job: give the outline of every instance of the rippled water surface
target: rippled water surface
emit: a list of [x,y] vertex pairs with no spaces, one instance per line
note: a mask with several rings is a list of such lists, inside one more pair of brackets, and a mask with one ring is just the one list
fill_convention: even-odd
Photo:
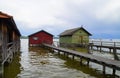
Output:
[[[95,65],[90,64],[92,65],[89,66],[84,65],[80,65],[79,62],[73,60],[62,55],[58,55],[57,53],[48,52],[50,51],[42,48],[34,47],[28,47],[28,40],[26,39],[22,39],[21,42],[21,51],[20,55],[19,52],[13,61],[9,66],[5,66],[5,72],[4,77],[7,78],[110,78],[110,75],[107,75],[103,76],[102,71],[97,69],[98,68],[90,68]],[[76,59],[78,59],[77,57]]]

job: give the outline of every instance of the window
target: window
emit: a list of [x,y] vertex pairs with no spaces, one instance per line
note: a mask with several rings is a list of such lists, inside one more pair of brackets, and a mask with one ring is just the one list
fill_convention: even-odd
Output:
[[38,37],[33,37],[33,40],[38,40]]

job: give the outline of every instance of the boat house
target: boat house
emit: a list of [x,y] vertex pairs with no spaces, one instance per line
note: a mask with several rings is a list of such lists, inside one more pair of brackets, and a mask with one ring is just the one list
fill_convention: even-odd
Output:
[[70,45],[75,44],[75,45],[78,44],[88,44],[89,42],[89,36],[93,35],[90,33],[85,29],[81,26],[81,27],[71,29],[67,30],[66,30],[59,35],[60,37],[60,41],[59,39],[60,43],[60,46]]
[[0,61],[1,65],[4,65],[4,63],[10,63],[12,61],[13,57],[16,52],[19,52],[20,46],[20,37],[21,35],[18,29],[12,16],[9,15],[5,13],[1,12],[0,13]]
[[53,35],[43,30],[42,30],[40,31],[39,31],[28,36],[29,38],[29,46],[38,46],[44,43],[49,44],[51,44],[52,46],[53,40]]

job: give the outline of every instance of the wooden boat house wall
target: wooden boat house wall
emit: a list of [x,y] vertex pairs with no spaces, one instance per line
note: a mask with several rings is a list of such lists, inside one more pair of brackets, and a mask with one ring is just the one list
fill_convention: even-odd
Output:
[[91,33],[90,33],[85,29],[81,26],[81,27],[71,29],[67,30],[66,30],[59,35],[60,36],[59,40],[60,42],[60,46],[68,46],[73,44],[74,45],[79,45],[88,44],[89,42],[89,36],[91,36]]
[[14,52],[18,52],[20,48],[20,37],[21,35],[16,25],[14,19],[13,21],[13,17],[2,12],[0,12],[0,63],[3,64],[6,62],[11,62],[14,54],[16,53]]
[[42,30],[40,31],[39,31],[28,36],[29,38],[29,46],[38,46],[44,43],[52,45],[53,43],[53,35],[43,30]]

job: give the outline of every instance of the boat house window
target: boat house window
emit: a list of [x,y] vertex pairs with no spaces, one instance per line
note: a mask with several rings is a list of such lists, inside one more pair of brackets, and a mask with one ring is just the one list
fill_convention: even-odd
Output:
[[38,40],[38,37],[33,37],[33,40]]

